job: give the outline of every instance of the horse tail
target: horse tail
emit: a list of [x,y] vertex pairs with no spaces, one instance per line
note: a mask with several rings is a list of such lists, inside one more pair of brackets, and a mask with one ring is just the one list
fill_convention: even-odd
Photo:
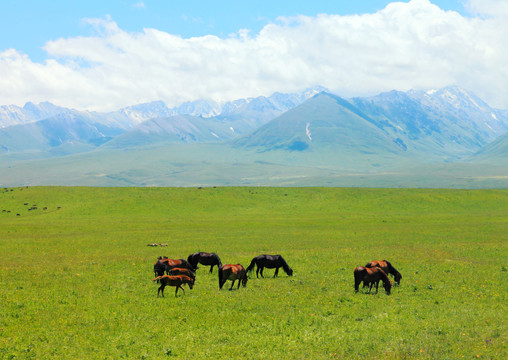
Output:
[[221,267],[222,265],[222,263],[220,257],[216,254],[215,253],[218,263],[218,267]]
[[193,265],[193,258],[195,254],[192,254],[188,256],[187,261],[189,263],[192,265]]
[[221,266],[219,266],[218,271],[219,287],[219,289],[221,289],[223,284],[222,280],[223,274],[223,267]]
[[356,292],[360,291],[359,290],[359,286],[362,280],[364,270],[362,267],[358,267],[354,269],[354,278],[355,282],[354,287]]
[[253,258],[250,264],[247,268],[246,270],[247,272],[251,272],[254,268],[256,264],[256,259],[258,258]]

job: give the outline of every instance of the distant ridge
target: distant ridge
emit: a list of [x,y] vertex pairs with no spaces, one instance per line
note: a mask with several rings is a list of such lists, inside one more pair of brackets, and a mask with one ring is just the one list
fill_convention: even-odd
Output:
[[[109,113],[86,112],[56,107],[50,104],[26,105],[23,109],[10,106],[1,107],[3,119],[18,119],[18,125],[0,127],[0,185],[27,184],[127,186],[257,185],[298,186],[387,186],[508,187],[508,111],[494,109],[470,92],[456,87],[426,91],[391,91],[368,97],[345,99],[318,87],[298,94],[279,94],[219,104],[204,100],[169,109],[163,102],[142,104]],[[58,113],[37,121],[33,118],[54,112]]]

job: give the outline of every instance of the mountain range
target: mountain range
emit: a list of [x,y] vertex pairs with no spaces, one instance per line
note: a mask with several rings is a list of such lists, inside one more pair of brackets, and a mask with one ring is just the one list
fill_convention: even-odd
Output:
[[10,105],[0,107],[0,184],[6,186],[27,184],[80,185],[158,185],[163,186],[226,185],[291,185],[490,187],[505,187],[508,182],[508,111],[493,108],[469,91],[456,87],[425,91],[392,91],[369,97],[341,98],[320,86],[297,94],[277,93],[269,97],[244,99],[223,103],[201,100],[170,108],[162,101],[136,105],[108,113],[78,111],[44,103],[37,105],[28,102],[23,108]]

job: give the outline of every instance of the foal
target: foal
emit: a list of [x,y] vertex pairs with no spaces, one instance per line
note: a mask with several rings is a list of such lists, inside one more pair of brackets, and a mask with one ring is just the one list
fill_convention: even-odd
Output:
[[162,293],[162,297],[164,297],[164,288],[167,286],[172,286],[176,287],[175,294],[176,298],[179,287],[185,293],[184,288],[181,286],[184,284],[188,284],[191,290],[194,284],[194,279],[184,275],[171,276],[169,275],[162,275],[164,276],[159,276],[152,281],[160,281],[161,285],[158,289],[157,296],[158,298],[160,293]]
[[175,276],[176,275],[184,275],[189,277],[195,280],[195,274],[190,269],[186,268],[173,268],[169,270],[168,271],[169,275]]

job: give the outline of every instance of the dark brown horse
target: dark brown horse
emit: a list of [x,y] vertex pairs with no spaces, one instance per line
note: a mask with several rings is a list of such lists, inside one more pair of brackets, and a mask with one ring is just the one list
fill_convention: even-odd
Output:
[[189,277],[195,280],[195,273],[190,270],[191,269],[185,268],[173,268],[168,271],[168,274],[173,276],[178,275],[184,275]]
[[182,285],[187,283],[191,290],[194,284],[194,279],[184,275],[171,276],[169,275],[162,275],[164,276],[159,276],[152,280],[155,281],[160,282],[160,287],[158,288],[157,297],[159,297],[160,292],[164,298],[164,288],[167,286],[172,286],[176,287],[175,294],[175,298],[177,295],[178,289],[182,289],[185,295],[184,287],[183,289]]
[[219,289],[223,289],[222,288],[224,284],[227,280],[232,280],[231,288],[228,290],[232,290],[235,281],[238,280],[238,290],[241,283],[245,288],[248,280],[247,273],[244,267],[240,264],[233,265],[231,264],[226,264],[226,265],[219,267],[218,275],[219,279]]
[[385,272],[381,269],[377,267],[367,268],[359,266],[354,269],[355,291],[358,292],[360,283],[363,281],[364,283],[369,285],[369,289],[368,293],[370,293],[373,285],[376,284],[376,295],[378,291],[379,280],[383,281],[383,285],[385,289],[387,295],[390,295],[392,284]]
[[188,256],[188,257],[187,261],[196,269],[197,269],[198,262],[199,263],[203,265],[210,265],[210,273],[212,273],[214,265],[218,267],[223,266],[219,257],[216,253],[201,252],[197,252]]
[[159,257],[157,262],[154,265],[154,270],[155,276],[163,276],[165,271],[168,275],[170,269],[177,267],[183,268],[187,268],[194,272],[195,268],[191,265],[184,259],[169,259],[166,257]]
[[372,261],[366,264],[365,267],[367,268],[378,267],[382,269],[386,274],[390,274],[394,276],[394,280],[397,285],[400,285],[400,281],[402,278],[402,276],[398,270],[393,267],[391,263],[386,260],[381,260],[383,261]]
[[288,265],[284,258],[280,255],[260,255],[254,258],[253,258],[247,270],[249,272],[253,271],[254,266],[257,266],[256,275],[258,278],[260,273],[263,278],[263,272],[264,268],[275,268],[274,278],[278,275],[279,268],[282,267],[289,277],[293,275],[293,271]]

